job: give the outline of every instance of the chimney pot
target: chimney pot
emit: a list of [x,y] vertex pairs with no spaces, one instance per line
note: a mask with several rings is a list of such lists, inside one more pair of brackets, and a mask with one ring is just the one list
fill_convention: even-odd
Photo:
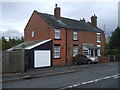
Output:
[[57,8],[57,4],[55,4],[56,9]]
[[80,21],[84,21],[85,23],[85,19],[83,18],[84,19],[80,19]]

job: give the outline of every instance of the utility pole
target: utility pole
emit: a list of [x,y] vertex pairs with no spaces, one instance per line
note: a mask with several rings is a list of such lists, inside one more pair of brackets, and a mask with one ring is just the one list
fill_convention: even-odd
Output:
[[120,0],[118,3],[118,25],[120,28]]
[[103,29],[105,33],[105,24],[104,26],[104,29]]

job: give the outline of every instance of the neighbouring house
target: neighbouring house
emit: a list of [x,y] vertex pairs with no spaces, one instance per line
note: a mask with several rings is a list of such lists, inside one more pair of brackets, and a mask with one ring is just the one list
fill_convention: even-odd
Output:
[[[73,56],[74,58],[76,54],[84,53],[87,54],[94,56],[102,56],[104,55],[105,43],[105,35],[104,31],[97,27],[97,16],[94,14],[91,18],[91,22],[86,22],[86,20],[84,18],[79,20],[70,19],[70,18],[61,17],[61,8],[56,6],[58,5],[56,4],[54,11],[54,15],[52,15],[44,13],[39,12],[35,10],[33,12],[24,30],[24,40],[26,44],[28,42],[52,40],[52,44],[51,42],[48,46],[48,43],[45,47],[44,45],[44,49],[49,47],[49,45],[53,47],[49,48],[51,51],[50,56],[52,57],[49,57],[49,53],[48,55],[47,52],[43,55],[40,55],[43,53],[40,53],[40,52],[42,48],[37,50],[36,47],[38,46],[35,46],[32,50],[32,55],[30,54],[33,59],[29,59],[31,60],[30,63],[33,63],[32,66],[34,69],[36,61],[39,64],[38,67],[42,66],[43,63],[40,62],[45,61],[46,61],[47,64],[49,64],[49,62],[51,62],[50,66],[58,66],[65,65],[69,65],[73,64]],[[47,58],[51,58],[50,61],[45,59]],[[49,42],[44,42],[47,43]],[[48,66],[49,66],[49,65],[45,65]]]

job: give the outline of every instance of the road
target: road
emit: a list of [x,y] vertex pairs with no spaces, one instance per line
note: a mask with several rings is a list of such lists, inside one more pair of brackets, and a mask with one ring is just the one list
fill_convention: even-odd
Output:
[[118,81],[120,77],[120,73],[118,73],[118,64],[116,61],[115,63],[99,64],[95,65],[91,64],[89,64],[94,66],[92,68],[88,68],[80,70],[79,72],[71,73],[60,75],[46,77],[31,79],[18,81],[12,82],[7,82],[2,84],[3,88],[55,88],[59,89],[74,88],[118,88]]

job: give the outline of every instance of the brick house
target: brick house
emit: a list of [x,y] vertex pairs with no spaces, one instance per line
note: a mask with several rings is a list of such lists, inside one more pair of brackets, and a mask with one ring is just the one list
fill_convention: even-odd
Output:
[[105,36],[104,32],[101,29],[97,27],[97,16],[95,15],[91,17],[91,24],[90,22],[86,22],[84,18],[82,19],[84,20],[76,20],[63,17],[61,17],[61,10],[59,6],[58,8],[56,3],[56,6],[54,10],[54,15],[43,13],[37,12],[35,9],[31,16],[25,28],[24,33],[24,38],[25,42],[31,41],[42,40],[52,39],[53,41],[52,48],[53,46],[52,55],[52,64],[53,66],[70,65],[73,63],[73,58],[76,54],[81,53],[89,54],[93,56],[99,56],[104,55],[105,41]]

